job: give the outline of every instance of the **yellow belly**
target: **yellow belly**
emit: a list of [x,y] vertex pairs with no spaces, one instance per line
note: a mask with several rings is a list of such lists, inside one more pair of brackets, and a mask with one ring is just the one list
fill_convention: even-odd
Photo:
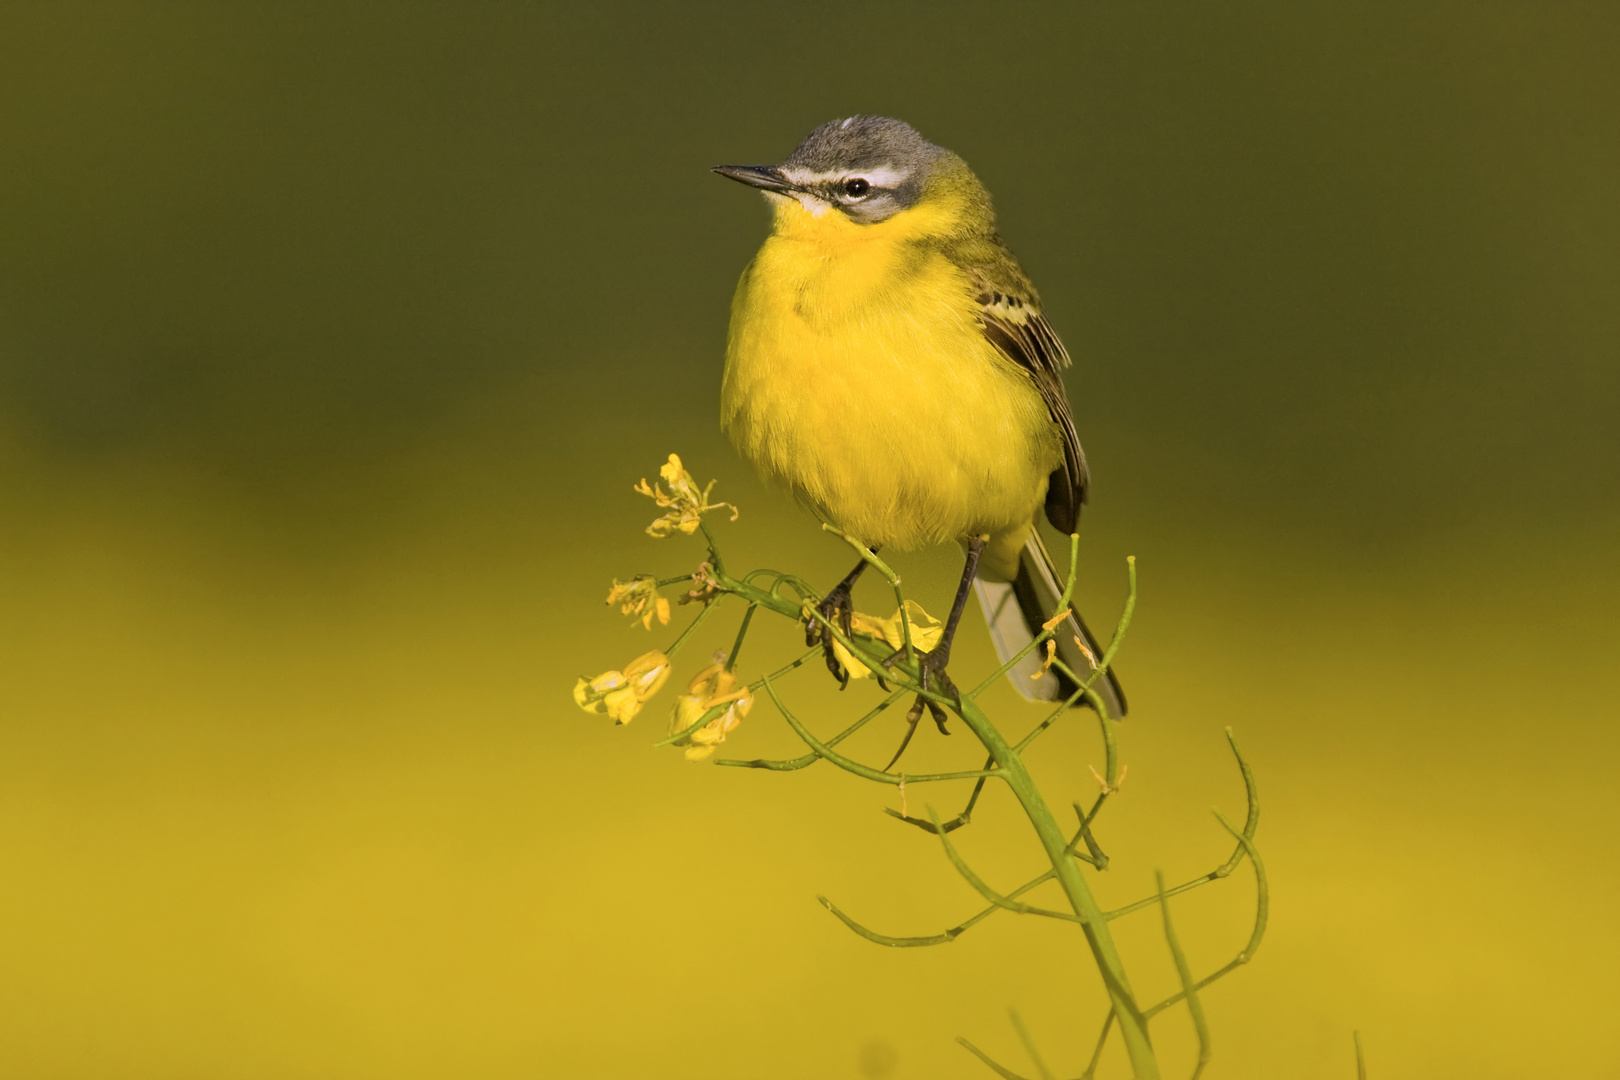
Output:
[[1042,400],[1028,379],[986,341],[976,325],[972,299],[964,275],[936,252],[907,245],[871,243],[842,250],[773,235],[745,273],[735,299],[722,395],[722,426],[742,455],[824,518],[870,544],[909,548],[979,534],[1022,534],[1043,499],[1047,476],[1062,460],[1061,441]]

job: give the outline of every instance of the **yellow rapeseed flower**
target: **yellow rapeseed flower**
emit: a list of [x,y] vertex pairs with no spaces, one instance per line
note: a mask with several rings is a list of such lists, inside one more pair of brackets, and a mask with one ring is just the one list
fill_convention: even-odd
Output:
[[[894,649],[898,650],[904,647],[905,640],[900,611],[898,609],[893,616],[881,619],[857,612],[853,614],[851,622],[852,633],[865,634],[885,641]],[[910,623],[913,648],[924,653],[934,648],[942,638],[944,626],[913,600],[907,599],[904,604]],[[836,639],[833,645],[835,656],[853,678],[865,678],[872,674],[867,666],[848,652]]]
[[657,505],[667,509],[664,514],[647,527],[646,532],[656,538],[663,538],[677,532],[690,535],[697,530],[702,514],[708,511],[723,508],[732,509],[731,519],[736,520],[738,513],[736,506],[725,502],[709,503],[709,495],[716,481],[700,490],[689,472],[684,468],[678,455],[670,454],[667,463],[661,467],[660,475],[670,489],[667,494],[658,484],[651,484],[644,478],[635,486],[634,491],[652,497]]
[[[1032,680],[1038,680],[1047,674],[1055,660],[1057,648],[1055,638],[1049,637],[1044,644],[1045,659],[1037,671],[1028,676]],[[1063,610],[1043,623],[1042,628],[1043,632],[1050,632],[1063,623],[1069,616],[1069,610]]]
[[[1045,657],[1041,667],[1028,677],[1033,680],[1041,678],[1050,670],[1056,658],[1057,647],[1055,638],[1048,638],[1044,645]],[[1094,670],[1100,662],[1090,647],[1077,635],[1070,635],[1076,646],[1086,658]],[[1071,612],[1065,609],[1043,623],[1043,631],[1051,632],[1070,617]]]
[[698,673],[690,682],[686,693],[678,697],[671,717],[670,734],[687,732],[712,708],[723,705],[727,706],[722,714],[689,734],[678,744],[685,746],[685,758],[690,761],[702,760],[712,755],[716,748],[750,711],[755,698],[747,686],[737,687],[735,674],[724,669],[724,658],[717,653],[716,663]]
[[658,691],[667,679],[671,669],[670,660],[663,652],[653,650],[635,659],[621,671],[612,670],[590,679],[579,678],[573,692],[575,702],[585,711],[608,715],[618,724],[628,723],[640,710],[645,702]]
[[679,603],[683,605],[694,602],[707,604],[719,596],[722,591],[721,586],[714,576],[713,569],[708,561],[703,561],[691,576],[695,587],[679,597]]
[[664,625],[669,624],[671,607],[668,600],[658,595],[656,580],[652,575],[639,575],[628,582],[622,582],[615,578],[606,600],[607,605],[618,604],[622,613],[640,621],[644,627],[650,630],[651,621],[655,617]]

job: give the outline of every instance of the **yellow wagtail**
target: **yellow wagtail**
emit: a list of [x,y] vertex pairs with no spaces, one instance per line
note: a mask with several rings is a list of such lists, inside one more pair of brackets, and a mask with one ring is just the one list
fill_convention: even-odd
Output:
[[[714,171],[763,191],[774,211],[774,230],[742,275],[733,303],[721,405],[722,426],[743,456],[828,522],[873,546],[908,548],[961,539],[968,549],[962,579],[941,641],[920,658],[922,685],[955,697],[945,670],[956,628],[973,582],[1003,661],[1030,642],[1052,615],[1060,595],[1055,569],[1034,525],[1038,507],[1061,533],[1073,533],[1087,495],[1088,473],[1060,373],[1070,359],[1042,312],[1035,288],[997,232],[989,194],[964,161],[896,119],[857,116],[819,126],[778,166],[720,166]],[[1101,651],[1073,608],[1055,635],[1060,659],[1083,679],[1095,670]],[[1039,675],[1042,657],[1032,653],[1010,676],[1020,692],[1030,699],[1063,700],[1074,692],[1074,683],[1051,670]],[[827,595],[819,610],[848,630],[852,590],[864,561]],[[1114,718],[1127,707],[1111,670],[1092,687]],[[810,621],[806,636],[824,646],[832,674],[848,682],[818,622]],[[931,700],[927,706],[943,731],[945,712]],[[925,703],[920,697],[909,716],[913,730]]]

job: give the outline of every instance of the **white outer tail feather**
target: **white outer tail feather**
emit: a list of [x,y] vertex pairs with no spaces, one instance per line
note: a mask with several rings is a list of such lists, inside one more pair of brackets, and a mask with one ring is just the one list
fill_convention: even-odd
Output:
[[[976,579],[974,583],[997,653],[1003,663],[1027,646],[1056,609],[1062,592],[1052,561],[1038,534],[1033,531],[1020,554],[1020,576],[1025,595],[1012,583],[995,583]],[[1041,671],[1046,653],[1044,648],[1033,650],[1008,671],[1008,677],[1021,695],[1031,701],[1060,701],[1073,692],[1054,670]],[[1103,652],[1070,604],[1070,617],[1056,628],[1057,657],[1082,679],[1094,672]],[[1123,694],[1111,670],[1091,686],[1112,718],[1122,719],[1127,711]],[[1089,658],[1075,643],[1077,636],[1093,654]]]

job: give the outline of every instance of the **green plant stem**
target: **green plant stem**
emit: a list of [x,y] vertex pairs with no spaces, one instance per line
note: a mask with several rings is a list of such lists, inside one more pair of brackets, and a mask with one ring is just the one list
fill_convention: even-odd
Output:
[[840,537],[860,554],[862,559],[881,573],[894,592],[901,622],[903,646],[908,664],[916,664],[909,614],[906,609],[900,578],[888,565],[863,543],[829,523],[823,523],[822,529]]
[[707,604],[696,615],[670,646],[664,650],[666,656],[673,657],[710,614],[713,608],[714,604]]
[[741,581],[751,586],[755,578],[768,575],[773,578],[769,592],[773,596],[780,596],[780,590],[784,585],[793,588],[799,595],[801,600],[818,598],[812,588],[805,582],[796,576],[767,569],[758,569],[747,573]]
[[789,710],[774,689],[769,676],[763,679],[764,688],[781,715],[814,752],[840,768],[869,780],[897,786],[909,783],[924,783],[977,778],[1003,775],[996,769],[952,772],[920,775],[893,774],[874,769],[838,753],[817,739]]
[[[795,771],[806,767],[822,759],[816,752],[812,751],[798,758],[781,760],[755,759],[748,760],[722,759],[716,761],[716,765],[784,771]],[[907,691],[897,690],[841,733],[826,741],[826,746],[832,748],[854,734],[900,699]],[[975,793],[982,787],[985,778],[981,777],[975,788]]]
[[[968,692],[967,696],[976,698],[989,687],[1006,675],[1023,659],[1053,636],[1053,631],[1044,629],[1027,644],[1011,657],[982,682]],[[1069,606],[1077,578],[1079,537],[1077,533],[1069,535],[1070,549],[1069,570],[1063,591],[1051,615],[1055,615]]]
[[[1244,828],[1237,835],[1238,844],[1227,861],[1208,873],[1164,892],[1164,897],[1172,897],[1191,890],[1207,883],[1227,877],[1250,850],[1259,823],[1260,809],[1257,787],[1252,770],[1240,751],[1230,727],[1226,731],[1227,740],[1237,762],[1245,785],[1247,812]],[[1113,920],[1160,902],[1156,895],[1105,913],[1106,919]],[[1096,811],[1107,795],[1100,796],[1089,817],[1081,815],[1087,826],[1086,836],[1089,840],[1089,822],[1095,818]]]
[[[654,748],[671,745],[680,741],[724,713],[730,707],[728,703],[715,706],[708,710],[689,726],[654,743]],[[771,677],[780,677],[821,655],[820,647],[808,651],[773,673]],[[757,692],[764,684],[764,677],[747,685],[750,692]]]
[[[1091,827],[1108,796],[1106,791],[1097,798],[1089,814],[1077,802],[1072,804],[1080,823],[1076,841],[1071,842],[1070,850],[1079,858],[1100,870],[1106,870],[1109,865],[1109,858],[1102,850],[1091,831]],[[1088,854],[1082,854],[1075,849],[1075,845],[1081,841],[1087,846]]]
[[[875,943],[892,947],[923,947],[949,942],[998,911],[1006,909],[993,903],[959,924],[939,934],[926,936],[896,937],[880,934],[858,923],[840,910],[823,895],[817,900],[855,933]],[[1057,871],[1048,869],[1005,895],[1007,899],[1014,900],[1054,878]],[[1081,842],[1081,835],[1078,831],[1068,844],[1070,852]],[[934,832],[932,822],[918,822],[922,827]],[[903,820],[916,821],[908,818]]]
[[1060,828],[1022,760],[971,698],[964,697],[956,711],[995,760],[999,775],[1013,792],[1036,832],[1075,915],[1079,917],[1083,931],[1114,1008],[1122,1040],[1137,1080],[1157,1080],[1159,1073],[1146,1022],[1132,990],[1121,959],[1106,922],[1075,859],[1068,854],[1069,841]]
[[1015,1073],[998,1063],[965,1038],[958,1037],[957,1042],[975,1056],[1004,1080],[1026,1080],[1019,1074]]
[[[1134,612],[1137,585],[1134,558],[1128,564],[1129,594],[1113,639],[1086,680],[1059,665],[1098,714],[1105,749],[1104,790],[1072,841],[1064,834],[1023,762],[1021,751],[1063,714],[1057,712],[1012,746],[973,700],[992,681],[948,703],[983,745],[990,760],[982,770],[907,777],[875,769],[844,756],[816,738],[785,706],[772,681],[820,652],[813,650],[784,668],[757,681],[813,755],[865,779],[890,785],[956,779],[999,777],[1007,783],[1039,838],[1052,869],[1010,894],[996,893],[966,866],[947,838],[948,829],[930,812],[929,830],[939,836],[948,858],[992,906],[961,925],[929,938],[889,938],[860,926],[823,898],[822,902],[856,933],[881,944],[904,946],[946,943],[996,909],[1055,915],[1020,903],[1015,897],[1044,880],[1056,880],[1084,934],[1112,1006],[1087,1074],[1093,1074],[1108,1034],[1116,1025],[1136,1080],[1156,1080],[1160,1075],[1147,1025],[1150,1016],[1178,1000],[1192,999],[1188,1007],[1197,1009],[1196,991],[1251,958],[1265,929],[1267,906],[1264,872],[1251,840],[1255,820],[1251,779],[1244,764],[1245,780],[1251,790],[1251,819],[1241,831],[1222,820],[1254,867],[1259,888],[1256,923],[1248,945],[1229,966],[1203,980],[1193,981],[1167,922],[1166,929],[1182,980],[1182,992],[1146,1011],[1138,1004],[1107,922],[1124,911],[1104,914],[1090,891],[1076,846],[1085,841],[1097,866],[1106,863],[1088,833],[1090,822],[1121,778],[1114,718],[1107,715],[1091,684],[1111,666]],[[748,606],[730,661],[734,662],[754,612],[760,607],[796,621],[817,616],[806,605],[817,594],[802,580],[773,572],[754,572],[739,580],[729,577],[706,526],[702,531],[709,544],[713,579],[720,591],[740,597]],[[899,607],[907,661],[914,657],[910,623],[898,576],[876,554],[854,539],[838,533],[889,581]],[[860,661],[870,651],[824,623],[828,632]],[[868,664],[880,678],[904,687],[906,676]],[[1161,880],[1156,900],[1162,907],[1167,899],[1195,883],[1166,890]],[[1074,587],[1074,541],[1071,537],[1071,565],[1064,591],[1065,602]],[[774,763],[737,762],[758,767],[795,768],[804,759]],[[676,642],[682,644],[713,605],[711,601]],[[1049,630],[1028,644],[1025,655],[1051,637]],[[686,736],[690,728],[663,741],[672,743]],[[1237,852],[1222,871],[1228,872],[1240,856]],[[923,697],[933,701],[940,696],[923,691]],[[782,595],[785,586],[797,599]],[[769,581],[768,590],[753,583]]]
[[753,616],[758,606],[751,603],[746,610],[740,623],[737,635],[732,648],[726,660],[725,669],[728,673],[734,670],[736,661],[750,625]]
[[[1089,680],[1082,680],[1060,660],[1054,660],[1053,668],[1060,670],[1081,686],[1098,719],[1104,744],[1105,756],[1105,766],[1103,774],[1104,796],[1118,790],[1119,774],[1119,763],[1115,730],[1119,721],[1110,717],[1098,696],[1090,688]],[[1098,674],[1106,668],[1099,666]]]
[[[1196,982],[1193,987],[1194,991],[1202,989],[1252,960],[1264,936],[1269,916],[1269,889],[1263,863],[1251,839],[1225,819],[1219,812],[1215,811],[1216,818],[1242,846],[1255,874],[1257,895],[1255,922],[1248,942],[1240,953],[1230,962],[1210,975]],[[1184,998],[1185,992],[1179,992],[1144,1011],[1144,1015],[1150,1018]]]
[[1092,1080],[1100,1061],[1102,1053],[1115,1020],[1115,1012],[1110,1009],[1103,1026],[1091,1058],[1086,1069],[1078,1080]]
[[1211,1058],[1212,1051],[1207,1021],[1188,962],[1175,933],[1165,890],[1162,871],[1155,871],[1158,894],[1158,902],[1162,912],[1165,938],[1173,960],[1199,1043],[1199,1055],[1191,1080],[1197,1080]]
[[1032,742],[1060,719],[1084,697],[1087,687],[1080,687],[1066,699],[1014,746],[1020,753],[1029,746]]
[[[1160,903],[1160,897],[1155,895],[1116,909],[1105,912],[1104,917],[1110,921],[1156,905]],[[1172,888],[1164,890],[1163,898],[1171,898],[1192,890],[1202,885],[1219,879],[1218,875],[1212,872]]]
[[[797,620],[807,616],[821,623],[841,645],[873,672],[880,681],[903,687],[942,704],[951,704],[950,699],[936,692],[922,689],[914,680],[901,677],[901,673],[884,669],[883,661],[886,657],[866,648],[844,635],[841,630],[825,620],[813,607],[807,609],[803,603],[793,603],[772,592],[762,590],[746,582],[730,578],[717,569],[714,575],[722,590],[738,596],[760,607]],[[903,600],[901,609],[904,614]]]
[[[748,582],[730,578],[715,564],[713,577],[723,591],[735,594],[750,602],[779,614],[796,620],[801,617],[801,603],[789,600],[772,590],[763,590]],[[788,579],[784,577],[778,579],[778,583]]]
[[1036,1068],[1042,1080],[1056,1080],[1039,1053],[1035,1043],[1016,1009],[1009,1009],[1009,1016],[1014,1028]]
[[995,891],[976,874],[955,849],[931,804],[928,808],[929,818],[934,830],[941,840],[946,857],[964,878],[982,897],[998,907],[1024,914],[1035,914],[1067,921],[1080,921],[1077,915],[1043,909],[1014,900]]
[[[934,823],[928,820],[906,815],[887,807],[882,808],[884,813],[899,820],[916,826],[930,832],[936,832],[941,829],[947,833],[971,823],[971,815],[983,790],[987,777],[981,777],[975,784],[964,810],[954,818],[936,827]],[[984,766],[987,770],[993,763],[993,759],[987,759]],[[834,745],[830,740],[829,745]]]

